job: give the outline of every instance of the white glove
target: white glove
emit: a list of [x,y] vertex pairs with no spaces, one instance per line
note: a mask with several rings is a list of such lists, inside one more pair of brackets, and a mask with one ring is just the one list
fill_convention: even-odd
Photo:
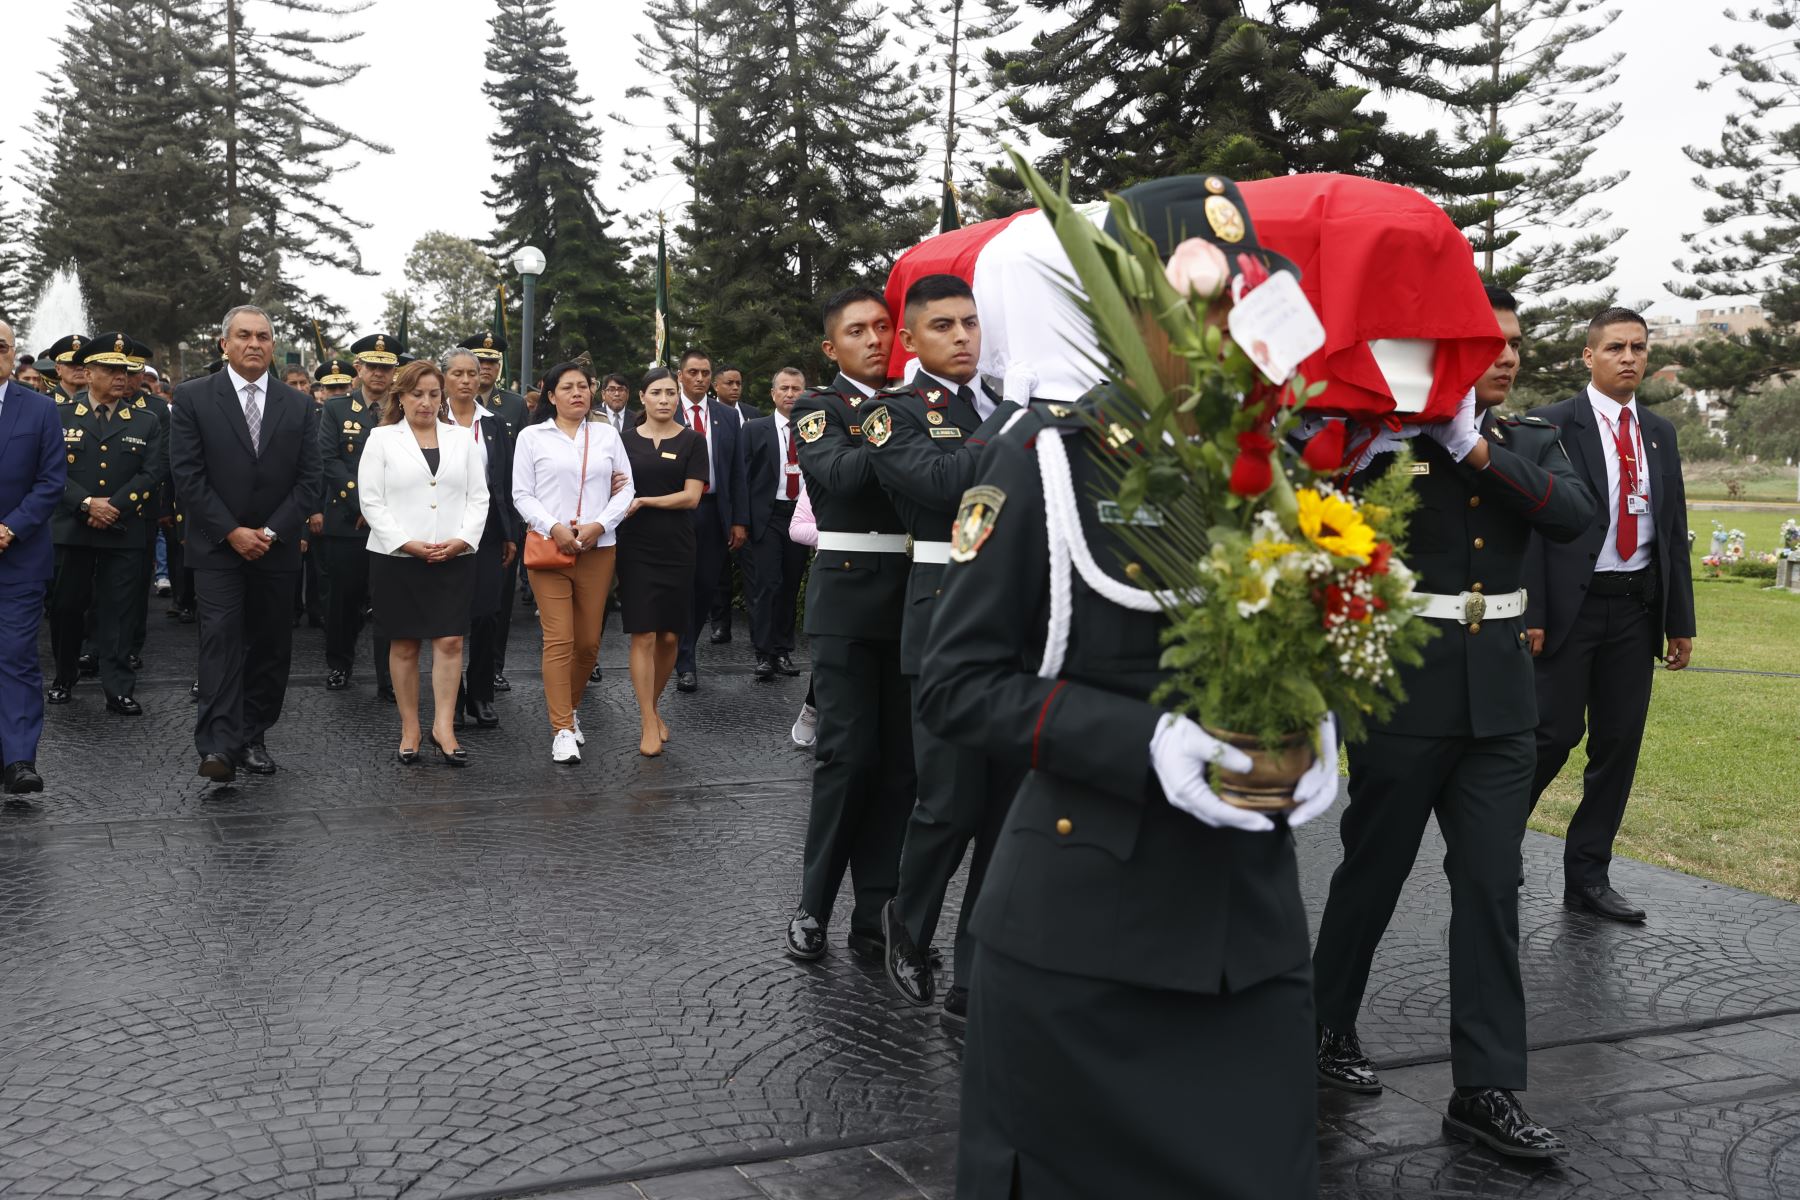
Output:
[[1381,429],[1370,442],[1359,454],[1352,467],[1353,472],[1363,470],[1374,457],[1381,453],[1400,449],[1409,440],[1418,435],[1419,429],[1415,426],[1403,426],[1400,430]]
[[1338,757],[1334,716],[1328,712],[1321,721],[1318,732],[1318,754],[1314,764],[1304,773],[1296,786],[1295,795],[1298,806],[1286,815],[1289,828],[1298,828],[1330,808],[1339,794]]
[[1477,426],[1475,393],[1472,387],[1462,400],[1455,416],[1449,421],[1422,426],[1424,433],[1445,447],[1456,461],[1461,462],[1474,448],[1480,437]]
[[1247,754],[1208,735],[1192,719],[1174,714],[1164,714],[1156,729],[1150,744],[1151,761],[1169,803],[1211,827],[1263,833],[1276,828],[1268,816],[1230,806],[1218,798],[1207,783],[1206,767],[1215,761],[1228,770],[1248,771],[1253,763]]

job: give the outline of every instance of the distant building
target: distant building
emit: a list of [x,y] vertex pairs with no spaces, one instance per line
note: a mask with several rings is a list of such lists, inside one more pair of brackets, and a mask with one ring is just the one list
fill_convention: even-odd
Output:
[[1653,345],[1678,346],[1711,337],[1726,338],[1742,338],[1754,330],[1767,329],[1770,324],[1766,313],[1758,304],[1745,304],[1726,307],[1699,309],[1692,321],[1682,321],[1666,315],[1654,315],[1647,318],[1650,340]]

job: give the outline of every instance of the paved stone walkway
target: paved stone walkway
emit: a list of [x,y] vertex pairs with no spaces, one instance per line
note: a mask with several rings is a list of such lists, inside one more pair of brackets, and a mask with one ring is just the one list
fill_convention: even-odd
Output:
[[[219,790],[195,779],[186,693],[194,627],[162,623],[156,608],[140,720],[108,716],[91,681],[52,716],[41,763],[51,790],[0,815],[0,1196],[714,1198],[951,1196],[959,1049],[929,1014],[896,1006],[878,973],[841,950],[811,968],[783,959],[777,939],[796,886],[809,761],[786,741],[806,680],[755,683],[744,644],[702,648],[702,691],[668,702],[674,739],[662,760],[639,759],[621,637],[602,646],[607,675],[585,705],[586,763],[575,769],[550,764],[529,618],[517,623],[501,731],[468,731],[469,771],[395,763],[396,720],[364,677],[352,693],[324,693],[320,635],[300,630],[288,712],[268,743],[283,771]],[[1603,926],[1560,909],[1559,842],[1532,836],[1522,914],[1533,1052],[1531,1107],[1569,1135],[1574,1151],[1560,1167],[1526,1171],[1442,1138],[1436,1117],[1447,1088],[1446,894],[1429,844],[1380,959],[1361,1027],[1391,1087],[1377,1099],[1322,1096],[1321,1139],[1328,1196],[1800,1196],[1800,908],[1637,864],[1621,864],[1616,882],[1654,913],[1644,930]],[[1336,853],[1328,820],[1302,837],[1309,906],[1315,914]]]

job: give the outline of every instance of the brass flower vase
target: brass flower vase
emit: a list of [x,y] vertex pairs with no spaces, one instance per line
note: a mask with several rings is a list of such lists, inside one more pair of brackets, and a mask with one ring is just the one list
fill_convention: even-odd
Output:
[[1310,736],[1304,730],[1284,736],[1277,748],[1270,750],[1258,736],[1202,725],[1206,732],[1217,739],[1246,753],[1253,761],[1248,772],[1238,772],[1215,766],[1215,791],[1219,798],[1234,807],[1268,814],[1285,813],[1297,807],[1294,792],[1300,779],[1316,760],[1316,753]]

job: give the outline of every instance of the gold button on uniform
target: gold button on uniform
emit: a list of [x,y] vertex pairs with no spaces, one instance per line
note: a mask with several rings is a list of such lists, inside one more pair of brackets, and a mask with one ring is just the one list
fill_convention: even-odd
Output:
[[1067,836],[1072,833],[1073,826],[1071,820],[1067,818],[1059,818],[1056,823],[1056,830],[1059,835]]
[[1479,581],[1474,583],[1470,586],[1470,590],[1477,593],[1481,593],[1484,589],[1484,585]]
[[1468,506],[1471,508],[1476,508],[1480,506],[1481,502],[1481,498],[1478,496],[1471,495],[1468,500]]
[[430,481],[430,487],[435,487],[438,482],[434,479]]
[[1485,540],[1481,537],[1476,537],[1473,541],[1474,548],[1479,550],[1485,547]]
[[1468,625],[1468,631],[1471,635],[1480,633],[1481,628],[1481,622],[1474,622]]
[[848,561],[843,562],[843,569],[850,569],[852,564]]

